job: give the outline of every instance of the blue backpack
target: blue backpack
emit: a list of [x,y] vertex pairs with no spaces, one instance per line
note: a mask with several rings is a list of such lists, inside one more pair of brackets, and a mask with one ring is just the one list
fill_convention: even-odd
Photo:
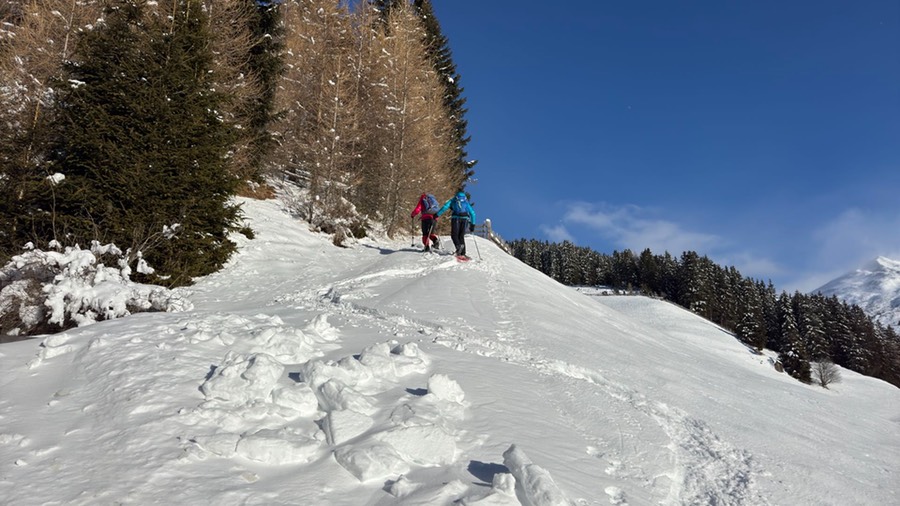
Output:
[[423,213],[433,215],[437,213],[441,207],[437,199],[431,194],[426,194],[423,199]]
[[462,216],[468,216],[469,213],[467,204],[467,200],[465,196],[456,195],[452,200],[450,207],[453,215]]

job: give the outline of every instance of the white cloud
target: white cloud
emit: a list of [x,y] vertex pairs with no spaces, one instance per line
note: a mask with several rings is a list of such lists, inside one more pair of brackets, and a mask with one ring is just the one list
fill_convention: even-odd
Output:
[[874,215],[854,208],[844,211],[832,220],[819,227],[813,234],[813,238],[818,244],[818,255],[817,262],[823,265],[848,265],[858,266],[879,256],[896,256],[900,249],[900,215],[887,217]]
[[542,225],[540,228],[550,241],[557,242],[569,241],[574,243],[575,241],[573,237],[564,225],[548,226]]
[[540,227],[549,240],[559,242],[566,240],[583,245],[597,238],[618,250],[628,249],[638,253],[648,248],[655,254],[670,253],[676,256],[688,250],[708,256],[719,265],[736,267],[742,275],[761,280],[773,280],[777,290],[809,292],[879,256],[900,260],[900,214],[888,216],[853,208],[845,210],[819,227],[793,231],[779,230],[776,223],[767,237],[755,238],[739,230],[730,231],[727,237],[691,229],[683,224],[661,217],[662,211],[631,205],[617,206],[601,203],[574,202],[566,204],[559,225]]
[[893,259],[900,259],[900,215],[886,216],[855,208],[851,208],[843,211],[835,217],[813,230],[810,236],[811,243],[808,248],[809,254],[806,267],[796,274],[796,278],[792,283],[799,291],[807,292],[815,290],[837,277],[852,271],[879,256],[883,256]]
[[[785,274],[785,270],[775,261],[769,258],[759,257],[751,253],[743,252],[737,253],[727,253],[720,255],[716,255],[715,262],[723,266],[735,266],[743,276],[765,281],[771,280]],[[776,286],[780,292],[782,287]]]
[[569,205],[562,221],[567,224],[583,225],[595,232],[599,232],[603,238],[621,248],[639,252],[646,248],[660,254],[666,251],[676,255],[689,250],[705,253],[719,246],[722,240],[715,235],[685,230],[681,225],[674,222],[652,217],[652,211],[633,205],[619,207],[599,206],[580,202]]
[[[724,238],[714,234],[690,230],[682,224],[659,217],[660,211],[632,205],[619,206],[575,202],[567,204],[560,225],[540,227],[549,240],[559,242],[566,240],[579,244],[575,237],[583,239],[580,243],[589,242],[591,238],[599,238],[619,250],[629,249],[638,254],[648,247],[655,255],[667,252],[677,257],[687,250],[708,256],[721,266],[735,266],[742,275],[762,280],[769,280],[785,274],[785,270],[776,261],[752,252],[739,241]],[[734,244],[741,244],[741,249],[737,250],[730,248]]]

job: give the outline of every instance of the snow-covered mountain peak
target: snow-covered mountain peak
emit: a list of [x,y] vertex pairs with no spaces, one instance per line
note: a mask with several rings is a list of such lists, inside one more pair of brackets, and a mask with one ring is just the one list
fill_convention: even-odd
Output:
[[892,272],[899,276],[900,276],[900,261],[891,259],[883,256],[879,256],[875,261],[878,266],[884,270]]
[[900,330],[900,261],[880,256],[854,271],[850,272],[831,281],[814,291],[827,296],[835,296],[848,303],[858,305],[869,315],[885,325],[891,325]]

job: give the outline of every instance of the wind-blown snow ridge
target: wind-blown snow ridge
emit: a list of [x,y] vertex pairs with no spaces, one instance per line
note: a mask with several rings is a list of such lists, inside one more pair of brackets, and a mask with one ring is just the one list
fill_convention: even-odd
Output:
[[24,342],[0,346],[0,392],[0,496],[11,504],[106,504],[110,503],[399,505],[716,504],[889,504],[896,498],[898,390],[846,371],[845,382],[828,391],[796,383],[708,322],[667,303],[636,297],[589,297],[557,284],[485,242],[478,243],[481,257],[464,265],[447,256],[419,253],[402,242],[364,243],[342,250],[292,222],[276,201],[243,202],[258,239],[240,242],[240,254],[223,270],[178,293],[194,305],[182,313],[139,314],[45,337],[42,343]]

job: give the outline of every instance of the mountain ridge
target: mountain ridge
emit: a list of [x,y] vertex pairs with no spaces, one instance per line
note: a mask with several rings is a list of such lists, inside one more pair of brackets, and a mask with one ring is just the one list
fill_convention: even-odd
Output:
[[850,304],[858,305],[868,315],[883,325],[892,327],[900,331],[900,261],[883,256],[879,256],[857,269],[840,276],[822,286],[813,292],[828,296],[834,296]]

